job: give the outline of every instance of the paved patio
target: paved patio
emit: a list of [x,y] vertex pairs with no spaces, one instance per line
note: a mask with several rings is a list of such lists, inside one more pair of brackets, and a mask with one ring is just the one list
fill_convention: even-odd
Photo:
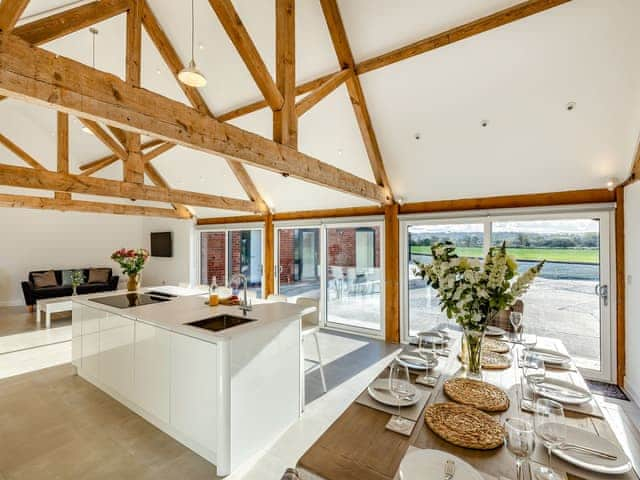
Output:
[[[524,324],[527,332],[561,339],[580,367],[590,368],[600,370],[600,340],[599,301],[595,293],[596,281],[538,278],[533,286],[524,298],[525,305]],[[380,328],[380,294],[344,294],[339,298],[330,290],[329,312],[329,322],[346,325],[375,329]],[[412,334],[430,328],[447,321],[446,316],[440,312],[436,294],[432,289],[428,289],[421,280],[412,278],[409,293],[410,315],[410,330]],[[281,292],[288,296],[320,297],[319,281],[280,287]]]

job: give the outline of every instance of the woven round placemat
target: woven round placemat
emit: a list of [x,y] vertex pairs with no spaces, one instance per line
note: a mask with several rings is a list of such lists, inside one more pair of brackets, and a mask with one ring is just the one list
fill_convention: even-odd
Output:
[[490,338],[485,338],[482,343],[482,347],[485,351],[489,351],[499,353],[509,353],[510,349],[508,344],[504,342]]
[[485,382],[472,379],[460,378],[453,378],[444,382],[443,390],[447,396],[456,402],[474,407],[487,412],[501,412],[507,410],[509,406],[509,399],[506,393],[499,388],[491,384]]
[[501,446],[503,442],[503,427],[491,416],[473,407],[447,402],[432,404],[425,409],[425,420],[430,429],[437,435],[446,441],[461,447],[480,450],[489,450]]

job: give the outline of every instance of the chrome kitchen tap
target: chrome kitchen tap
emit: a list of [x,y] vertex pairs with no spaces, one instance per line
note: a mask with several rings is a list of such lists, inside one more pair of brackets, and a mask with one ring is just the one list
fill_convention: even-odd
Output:
[[245,316],[248,311],[252,311],[252,305],[248,302],[247,291],[247,280],[246,276],[240,273],[235,273],[231,279],[231,284],[238,277],[243,283],[244,292],[243,293],[243,300],[239,307],[243,312]]

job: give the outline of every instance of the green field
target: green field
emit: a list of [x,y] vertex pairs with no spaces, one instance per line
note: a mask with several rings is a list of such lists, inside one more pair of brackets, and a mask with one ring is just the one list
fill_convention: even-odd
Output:
[[[588,249],[537,248],[508,248],[508,252],[518,260],[526,260],[537,261],[542,260],[562,262],[583,263],[590,263],[595,264],[599,262],[599,249]],[[456,253],[461,256],[478,257],[483,256],[483,251],[481,247],[456,247]],[[411,246],[411,253],[416,254],[430,254],[430,247],[426,246]]]

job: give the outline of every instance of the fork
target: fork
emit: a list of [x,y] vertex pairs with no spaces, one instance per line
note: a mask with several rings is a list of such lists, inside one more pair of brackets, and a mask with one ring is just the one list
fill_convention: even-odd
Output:
[[455,474],[455,465],[454,461],[450,460],[447,460],[444,465],[444,480],[452,480]]

